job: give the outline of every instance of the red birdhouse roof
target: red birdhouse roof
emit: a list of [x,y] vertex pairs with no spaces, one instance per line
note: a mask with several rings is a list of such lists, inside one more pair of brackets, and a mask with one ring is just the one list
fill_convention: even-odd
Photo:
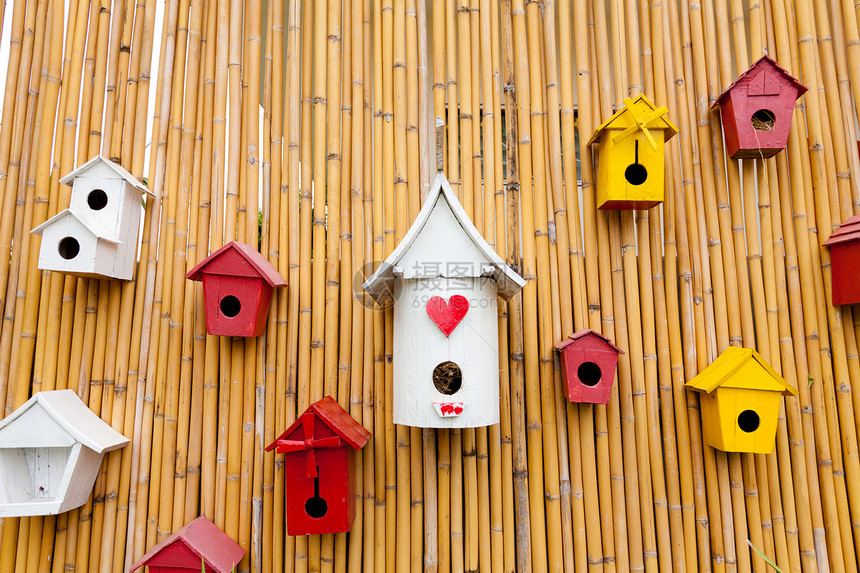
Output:
[[[373,435],[353,418],[331,396],[327,396],[312,404],[305,412],[311,412],[315,415],[335,433],[355,449],[361,449]],[[276,445],[279,440],[285,439],[302,426],[302,418],[300,415],[294,423],[271,444],[265,449],[270,452]]]
[[561,351],[569,346],[584,342],[590,338],[596,338],[603,341],[620,354],[624,354],[624,351],[612,343],[608,338],[593,330],[589,329],[583,329],[571,335],[565,340],[555,345],[555,348]]
[[799,97],[807,91],[807,87],[802,84],[774,60],[767,55],[763,55],[760,59],[755,62],[748,70],[743,73],[727,88],[726,88],[711,107],[712,109],[720,104],[724,97],[738,85],[744,78],[758,70],[765,67],[770,67],[774,69],[784,76],[790,83],[794,85],[797,90],[797,97]]
[[[249,245],[235,241],[231,241],[213,253],[197,265],[186,274],[187,279],[198,281],[202,280],[204,274],[226,275],[231,276],[261,278],[265,280],[272,286],[286,286],[286,281],[275,268],[259,253]],[[206,270],[210,265],[214,265],[210,270]]]
[[[140,560],[132,566],[131,571],[138,569],[157,557],[162,557],[173,552],[177,552],[177,560],[186,558],[176,564],[185,563],[187,558],[187,552],[183,551],[181,545],[188,549],[209,567],[219,573],[230,573],[246,553],[239,545],[204,516],[200,516],[177,532],[155,546]],[[166,559],[159,559],[159,566],[169,566],[172,564]],[[201,562],[197,560],[197,568],[200,569]]]
[[856,215],[843,222],[837,230],[833,231],[829,239],[823,244],[828,246],[860,239],[860,215]]

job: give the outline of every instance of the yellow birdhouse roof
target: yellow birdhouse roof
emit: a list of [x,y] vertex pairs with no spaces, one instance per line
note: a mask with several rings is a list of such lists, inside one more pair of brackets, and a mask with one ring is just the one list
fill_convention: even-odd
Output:
[[678,128],[667,118],[668,110],[666,106],[657,107],[644,95],[640,95],[634,99],[625,98],[623,107],[597,128],[594,134],[588,142],[589,146],[599,140],[603,131],[610,129],[620,131],[612,137],[613,143],[617,143],[636,132],[641,130],[650,142],[655,151],[657,147],[649,130],[654,129],[661,129],[663,132],[664,142],[678,133]]
[[689,387],[709,393],[720,387],[751,389],[780,392],[797,396],[797,390],[788,383],[754,350],[745,348],[729,347],[715,360],[694,378],[685,384]]

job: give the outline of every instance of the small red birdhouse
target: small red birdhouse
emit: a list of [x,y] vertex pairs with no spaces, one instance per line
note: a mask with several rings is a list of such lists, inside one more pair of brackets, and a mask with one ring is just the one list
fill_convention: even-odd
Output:
[[722,93],[712,107],[720,106],[726,149],[731,158],[769,158],[785,148],[791,124],[794,103],[808,89],[766,54],[756,62]]
[[572,334],[565,340],[555,345],[560,353],[563,377],[567,386],[568,399],[573,402],[605,404],[609,402],[619,355],[625,353],[607,338],[593,330],[585,329]]
[[293,535],[337,533],[349,531],[354,515],[354,450],[362,449],[372,434],[356,421],[329,395],[313,404],[275,441],[267,447],[267,451],[277,448],[277,453],[285,453],[285,468],[287,500],[287,533]]
[[131,573],[144,566],[147,573],[186,573],[191,572],[202,573],[231,573],[246,553],[237,543],[205,517],[201,516],[196,519],[176,533],[156,545],[139,561],[131,567]]
[[264,330],[273,287],[286,286],[286,281],[267,260],[249,245],[232,241],[216,251],[186,274],[187,279],[203,282],[207,333],[213,335],[252,337],[259,336]]
[[830,237],[823,245],[831,247],[832,295],[832,303],[836,305],[853,304],[860,303],[860,215],[855,215],[843,223]]

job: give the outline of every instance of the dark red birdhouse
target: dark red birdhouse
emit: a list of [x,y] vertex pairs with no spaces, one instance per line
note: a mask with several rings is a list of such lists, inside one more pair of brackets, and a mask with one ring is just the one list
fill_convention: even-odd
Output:
[[232,241],[217,250],[186,274],[187,279],[203,282],[207,333],[213,335],[252,337],[258,336],[264,332],[273,287],[286,286],[286,281],[270,263],[252,247],[243,243]]
[[568,399],[573,402],[607,404],[609,401],[619,355],[624,353],[606,337],[590,329],[585,329],[571,335],[565,340],[555,345],[560,353],[563,377],[567,386]]
[[277,447],[277,453],[285,453],[287,533],[291,535],[320,534],[345,532],[349,530],[354,516],[354,451],[363,448],[372,434],[356,421],[329,395],[313,404],[277,439],[267,447],[267,452]]
[[846,221],[835,231],[823,245],[831,247],[832,299],[833,305],[840,305],[860,303],[860,215],[855,215]]
[[147,573],[187,573],[191,572],[222,573],[230,573],[247,553],[237,543],[205,517],[201,516],[196,519],[174,534],[155,546],[130,568],[131,573],[144,566]]
[[769,158],[785,148],[791,124],[794,103],[808,89],[766,54],[757,61],[720,95],[712,107],[720,106],[726,149],[731,158]]

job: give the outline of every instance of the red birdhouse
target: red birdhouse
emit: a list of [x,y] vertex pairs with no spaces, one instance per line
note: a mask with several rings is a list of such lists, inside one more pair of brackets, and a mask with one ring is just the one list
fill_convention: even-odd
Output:
[[273,287],[286,286],[286,281],[268,261],[249,245],[233,241],[217,250],[186,274],[187,279],[203,282],[207,333],[213,335],[252,337],[259,336],[264,330]]
[[860,215],[855,215],[843,223],[830,237],[823,245],[831,247],[832,297],[832,303],[836,305],[853,304],[860,303]]
[[267,447],[267,452],[277,447],[277,452],[285,454],[285,466],[287,501],[287,532],[292,535],[336,533],[349,531],[354,515],[354,450],[362,449],[372,434],[356,421],[329,395],[313,404],[274,442]]
[[201,516],[196,519],[174,534],[155,546],[130,568],[131,573],[144,566],[147,573],[183,573],[204,571],[208,573],[230,573],[246,553],[237,543],[205,517]]
[[585,329],[571,335],[565,340],[555,345],[560,353],[563,377],[567,386],[568,399],[573,402],[607,404],[609,401],[619,355],[625,353],[607,338],[593,330]]
[[808,89],[766,54],[756,62],[722,93],[712,107],[720,106],[726,148],[731,158],[769,158],[785,148],[791,124],[794,102]]

